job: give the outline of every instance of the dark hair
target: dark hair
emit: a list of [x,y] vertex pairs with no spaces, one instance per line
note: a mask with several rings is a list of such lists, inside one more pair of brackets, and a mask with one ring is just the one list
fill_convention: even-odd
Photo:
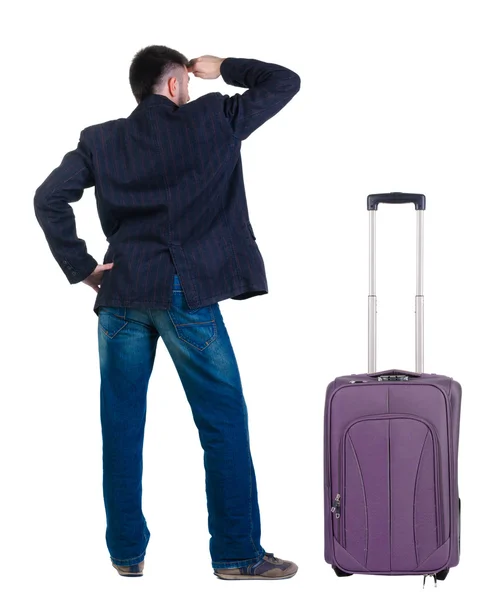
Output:
[[189,61],[184,55],[177,51],[165,46],[157,45],[152,45],[139,50],[134,57],[131,64],[129,74],[129,79],[132,92],[139,104],[146,96],[155,93],[154,88],[161,83],[166,74],[177,66],[187,66]]

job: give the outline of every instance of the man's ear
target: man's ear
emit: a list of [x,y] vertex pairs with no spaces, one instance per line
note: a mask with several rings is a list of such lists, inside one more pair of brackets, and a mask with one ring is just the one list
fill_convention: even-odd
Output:
[[177,79],[174,75],[173,77],[170,77],[168,81],[169,90],[172,95],[176,95],[176,91]]

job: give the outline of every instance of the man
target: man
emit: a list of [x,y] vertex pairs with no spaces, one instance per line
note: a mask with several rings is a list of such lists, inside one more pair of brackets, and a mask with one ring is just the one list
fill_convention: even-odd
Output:
[[[113,566],[124,576],[142,576],[146,549],[150,535],[142,510],[142,459],[147,390],[159,337],[163,339],[180,377],[193,414],[204,453],[211,557],[215,575],[223,579],[281,579],[294,576],[298,566],[264,551],[260,544],[260,519],[255,476],[250,450],[247,413],[236,358],[217,302],[229,298],[240,300],[268,292],[264,263],[249,220],[240,155],[241,142],[284,107],[300,89],[300,76],[281,66],[250,59],[222,58],[206,55],[189,61],[181,53],[164,46],[149,46],[135,54],[129,72],[130,86],[139,106],[127,117],[88,127],[82,130],[77,148],[64,156],[62,162],[35,192],[34,211],[54,257],[72,285],[83,281],[98,293],[93,310],[97,314],[101,383],[100,395],[103,450],[103,491],[107,522],[106,540]],[[94,186],[98,212],[109,246],[101,266],[88,252],[84,241],[78,238],[71,203],[80,200],[84,189]],[[188,93],[189,73],[207,80],[222,76],[225,82],[249,90],[230,96],[211,92],[190,103]]]

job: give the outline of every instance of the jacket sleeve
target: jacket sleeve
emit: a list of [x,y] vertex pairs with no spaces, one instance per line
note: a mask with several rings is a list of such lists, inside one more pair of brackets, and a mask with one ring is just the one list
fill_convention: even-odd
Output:
[[94,180],[92,172],[89,153],[84,144],[82,130],[77,148],[67,153],[60,164],[36,190],[34,198],[34,209],[37,220],[43,231],[52,254],[70,283],[74,284],[82,281],[92,273],[98,263],[88,252],[85,241],[77,237],[75,217],[70,203],[77,201],[82,197],[84,189],[94,186]]
[[299,90],[301,82],[299,75],[284,67],[272,63],[268,63],[253,59],[227,58],[221,63],[221,74],[224,81],[231,85],[250,89],[241,94],[237,92],[234,96],[224,95],[223,100],[224,113],[231,126],[235,137],[241,140],[245,139],[260,126],[277,113],[288,103]]

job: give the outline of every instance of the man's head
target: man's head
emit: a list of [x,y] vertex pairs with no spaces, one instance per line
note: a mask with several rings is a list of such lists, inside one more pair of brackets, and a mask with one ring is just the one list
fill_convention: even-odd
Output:
[[179,106],[189,101],[188,88],[189,77],[187,69],[188,59],[182,54],[165,46],[152,45],[142,49],[134,56],[130,67],[129,78],[132,91],[138,103],[151,94],[160,94],[167,97]]

